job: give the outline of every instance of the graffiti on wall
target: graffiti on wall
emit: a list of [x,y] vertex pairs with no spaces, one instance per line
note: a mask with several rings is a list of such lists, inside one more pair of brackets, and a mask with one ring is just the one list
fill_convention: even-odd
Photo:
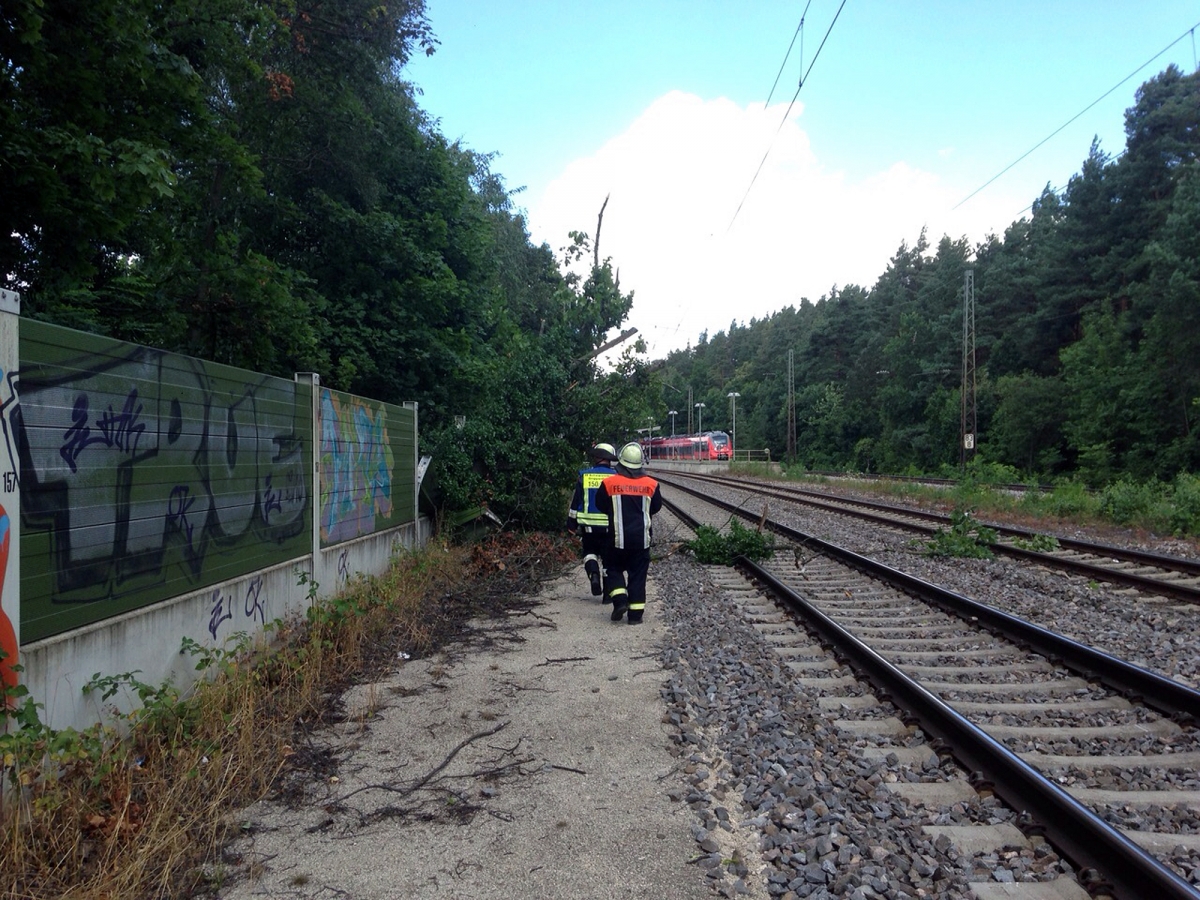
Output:
[[[306,513],[310,498],[303,440],[308,431],[308,396],[293,382],[247,373],[133,345],[119,344],[120,354],[98,353],[51,365],[28,366],[9,379],[10,394],[5,403],[10,457],[19,460],[22,494],[22,639],[64,629],[44,623],[27,634],[27,623],[55,616],[47,610],[31,609],[26,587],[25,558],[41,570],[43,599],[52,604],[108,604],[83,618],[91,621],[307,553]],[[79,614],[62,621],[70,628],[81,623]]]
[[239,610],[235,593],[214,589],[211,594],[208,630],[215,642],[218,638],[219,630],[223,623],[233,621],[236,615],[241,615],[241,620],[231,627],[239,632],[247,620],[264,627],[266,623],[265,599],[263,595],[263,577],[257,574],[242,591],[244,595],[242,606]]
[[378,528],[377,517],[390,517],[393,511],[392,488],[394,457],[387,430],[387,412],[384,404],[322,389],[320,397],[320,461],[321,471],[320,526],[322,543],[329,544],[372,533]]
[[[18,674],[13,667],[19,664],[17,639],[12,623],[4,608],[3,585],[8,566],[11,534],[11,523],[5,507],[0,506],[0,653],[4,654],[0,662],[0,690],[15,687],[18,682]],[[8,696],[10,702],[16,698]]]

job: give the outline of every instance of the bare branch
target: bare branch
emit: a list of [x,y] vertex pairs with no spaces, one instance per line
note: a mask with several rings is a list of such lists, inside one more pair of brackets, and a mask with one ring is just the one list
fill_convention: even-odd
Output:
[[600,235],[601,228],[604,212],[608,202],[610,195],[606,195],[606,197],[599,212],[595,238],[594,241],[594,268],[599,269],[599,257]]

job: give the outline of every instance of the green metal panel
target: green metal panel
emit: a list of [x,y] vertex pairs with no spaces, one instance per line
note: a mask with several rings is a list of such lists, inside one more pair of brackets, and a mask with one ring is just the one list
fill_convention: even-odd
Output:
[[[10,415],[9,449],[19,457],[21,480],[21,635],[23,644],[308,554],[311,529],[312,411],[310,386],[24,319],[20,335],[21,368],[14,385],[19,406]],[[224,615],[220,597],[214,597],[214,616]],[[247,597],[246,615],[256,614]]]
[[319,405],[320,515],[321,546],[325,547],[414,521],[416,411],[328,389],[321,388]]

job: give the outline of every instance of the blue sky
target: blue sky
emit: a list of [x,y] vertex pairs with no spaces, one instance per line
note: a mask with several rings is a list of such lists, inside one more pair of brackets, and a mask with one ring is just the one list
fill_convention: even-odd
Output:
[[[532,237],[558,250],[572,228],[594,233],[599,208],[608,194],[600,249],[620,270],[622,288],[636,293],[629,324],[638,327],[653,359],[728,327],[825,294],[835,285],[872,285],[902,242],[915,243],[924,226],[934,246],[943,234],[977,241],[1020,217],[1046,184],[1060,188],[1078,170],[1095,135],[1110,154],[1123,148],[1123,114],[1139,85],[1172,62],[1188,73],[1196,64],[1200,0],[1070,0],[902,3],[860,0],[812,0],[769,106],[765,106],[806,3],[656,0],[579,3],[533,0],[427,0],[427,14],[441,43],[435,55],[411,60],[404,73],[421,90],[420,103],[449,139],[497,157],[493,163],[527,213]],[[1168,50],[973,198],[962,201],[1169,45]]]

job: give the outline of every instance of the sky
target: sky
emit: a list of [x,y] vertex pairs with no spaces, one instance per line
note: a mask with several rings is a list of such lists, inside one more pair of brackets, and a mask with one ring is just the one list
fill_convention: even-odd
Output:
[[494,157],[491,163],[525,213],[532,240],[560,251],[572,229],[593,234],[607,196],[599,243],[635,302],[625,327],[636,327],[652,360],[697,343],[702,333],[713,335],[851,284],[871,288],[903,243],[913,247],[924,230],[933,249],[943,236],[977,243],[1021,218],[1046,186],[1060,190],[1080,168],[1094,139],[1113,156],[1124,148],[1124,114],[1140,85],[1172,63],[1187,73],[1196,69],[1200,0],[924,0],[812,0],[786,3],[769,0],[426,0],[426,12],[440,45],[432,56],[414,56],[403,73],[418,88],[418,102],[448,139]]

